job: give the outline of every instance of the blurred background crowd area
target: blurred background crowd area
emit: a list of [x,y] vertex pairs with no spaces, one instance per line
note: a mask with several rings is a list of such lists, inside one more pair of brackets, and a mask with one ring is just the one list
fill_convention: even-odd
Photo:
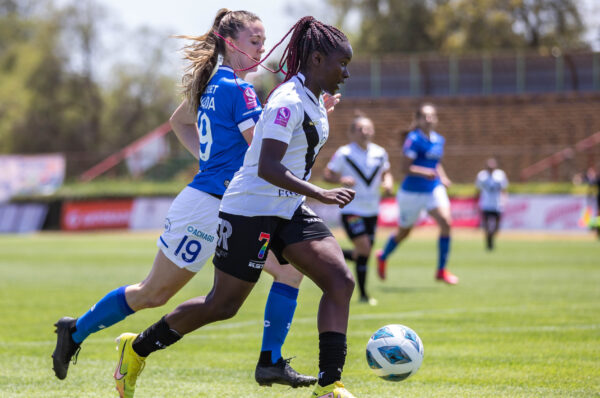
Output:
[[[343,99],[330,117],[331,139],[318,157],[314,172],[316,179],[335,149],[346,142],[346,131],[357,109],[373,119],[376,129],[375,142],[389,150],[395,180],[400,179],[401,145],[417,105],[425,100],[437,104],[440,119],[439,130],[447,139],[444,165],[454,183],[471,183],[488,157],[495,156],[511,181],[567,181],[600,161],[600,6],[591,0],[375,0],[325,0],[319,9],[325,21],[343,28],[350,38],[355,55],[350,67],[351,77],[342,89]],[[99,177],[168,181],[186,181],[196,172],[197,164],[164,125],[182,98],[179,91],[180,71],[171,67],[172,54],[185,43],[149,26],[132,31],[116,27],[110,9],[103,1],[0,0],[0,155],[23,156],[55,153],[61,157],[66,181],[89,181]],[[263,71],[249,76],[262,99],[282,77]],[[107,47],[103,33],[112,29],[120,35],[122,47]],[[312,12],[298,4],[287,10],[301,16]],[[276,52],[267,63],[275,64],[280,59]],[[199,27],[199,31],[177,33],[202,34],[207,27]]]

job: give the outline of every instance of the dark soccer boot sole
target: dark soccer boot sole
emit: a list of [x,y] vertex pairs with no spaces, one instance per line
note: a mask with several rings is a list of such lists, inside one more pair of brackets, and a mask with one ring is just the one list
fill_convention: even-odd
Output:
[[74,342],[71,336],[72,331],[75,327],[77,319],[69,317],[63,317],[58,322],[53,325],[56,327],[55,333],[57,334],[57,341],[55,349],[52,355],[53,361],[53,369],[57,378],[62,380],[66,378],[70,361],[75,355],[75,364],[80,347],[80,345]]

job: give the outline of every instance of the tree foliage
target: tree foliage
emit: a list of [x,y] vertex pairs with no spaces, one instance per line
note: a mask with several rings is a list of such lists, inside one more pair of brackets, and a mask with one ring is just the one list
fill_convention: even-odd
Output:
[[[587,47],[582,38],[585,29],[579,0],[371,0],[328,0],[329,5],[338,18],[338,24],[350,30],[353,37],[353,46],[357,52],[365,54],[401,53],[432,51],[455,53],[486,50],[504,50],[525,49],[542,51],[557,46],[564,49],[571,49]],[[359,20],[358,29],[353,32],[350,28],[350,19],[357,15]]]
[[61,152],[67,155],[69,175],[74,175],[166,121],[176,105],[176,77],[162,75],[160,65],[165,62],[165,52],[161,45],[166,38],[161,38],[149,31],[138,32],[144,39],[144,64],[123,62],[113,67],[109,83],[102,82],[96,67],[99,49],[101,45],[99,32],[103,29],[103,9],[92,0],[74,1],[61,8],[56,8],[51,0],[25,1],[0,0],[0,153],[36,153]]

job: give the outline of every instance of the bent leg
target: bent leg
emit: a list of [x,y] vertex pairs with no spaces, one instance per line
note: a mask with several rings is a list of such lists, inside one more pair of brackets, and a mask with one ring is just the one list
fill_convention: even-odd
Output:
[[361,296],[361,300],[368,301],[368,296],[366,292],[367,266],[368,261],[371,251],[371,242],[367,233],[356,237],[352,240],[355,248],[356,258],[356,277]]
[[145,357],[157,350],[166,348],[177,341],[184,335],[210,323],[231,318],[235,315],[253,288],[255,283],[247,282],[227,274],[215,268],[215,274],[213,288],[207,296],[197,297],[186,301],[178,306],[170,313],[138,335],[132,345],[133,350],[141,357]]
[[135,311],[147,308],[155,308],[163,305],[191,280],[195,273],[179,267],[170,260],[159,250],[155,258],[152,269],[147,277],[141,282],[127,287],[125,293],[128,305]]
[[263,269],[273,276],[274,280],[269,293],[265,307],[263,334],[260,362],[264,364],[274,364],[282,358],[281,350],[291,326],[297,304],[298,288],[303,278],[303,274],[291,265],[287,264],[281,265],[270,251]]
[[77,320],[76,329],[72,336],[75,342],[81,343],[90,334],[109,327],[121,321],[133,313],[142,309],[161,306],[187,283],[195,274],[185,269],[181,269],[174,264],[159,250],[155,258],[152,270],[143,282],[133,285],[123,286],[110,292],[101,299],[87,312]]
[[319,385],[325,386],[341,379],[341,375],[346,355],[346,335],[349,311],[349,303],[354,287],[354,281],[352,275],[345,262],[341,249],[332,235],[324,238],[305,241],[288,245],[283,251],[283,255],[293,264],[316,283],[323,292],[318,313],[319,347]]

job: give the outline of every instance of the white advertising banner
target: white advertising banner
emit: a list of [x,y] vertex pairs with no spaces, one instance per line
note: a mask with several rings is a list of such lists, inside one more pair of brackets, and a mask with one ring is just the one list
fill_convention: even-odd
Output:
[[134,200],[130,221],[130,229],[136,230],[143,229],[159,229],[164,227],[166,215],[170,206],[174,199],[171,197],[161,197],[159,198],[138,198]]
[[0,233],[29,233],[39,231],[43,225],[48,211],[48,207],[46,204],[36,203],[21,203],[17,204],[0,204]]
[[54,193],[63,183],[65,175],[65,159],[63,155],[59,154],[49,154],[47,155],[0,155],[0,203],[7,201],[13,196],[18,195],[46,195]]
[[582,222],[582,218],[588,208],[588,201],[584,195],[510,195],[503,216],[501,223],[501,228],[508,230],[533,230],[556,231],[586,231],[587,227]]

